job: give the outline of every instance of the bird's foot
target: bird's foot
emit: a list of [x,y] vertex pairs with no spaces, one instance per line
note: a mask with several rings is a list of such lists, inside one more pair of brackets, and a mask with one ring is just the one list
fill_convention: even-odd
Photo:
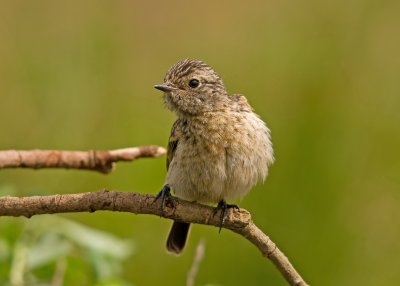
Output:
[[227,217],[227,213],[228,209],[232,209],[240,210],[239,206],[235,204],[228,204],[223,200],[221,200],[216,207],[213,212],[214,216],[219,210],[221,210],[220,223],[219,233],[221,230],[224,224]]
[[168,205],[172,207],[174,207],[174,205],[173,198],[171,194],[171,190],[169,184],[165,184],[167,185],[164,185],[160,192],[158,193],[153,202],[154,203],[159,199],[161,198],[160,206],[160,210],[162,211],[164,207],[164,203],[165,201],[167,206]]

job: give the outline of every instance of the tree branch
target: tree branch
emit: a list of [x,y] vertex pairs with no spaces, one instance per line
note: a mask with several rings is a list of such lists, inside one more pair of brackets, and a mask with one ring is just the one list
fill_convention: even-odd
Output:
[[137,147],[112,150],[98,151],[91,150],[87,151],[70,151],[48,150],[31,150],[27,151],[23,150],[10,150],[0,151],[0,169],[5,168],[31,168],[35,169],[44,168],[55,168],[78,169],[83,169],[96,171],[107,174],[113,171],[115,162],[120,161],[132,161],[138,158],[147,157],[157,157],[166,153],[164,148],[157,146],[141,146]]
[[[100,210],[127,212],[138,214],[151,214],[170,219],[192,223],[219,226],[220,222],[220,216],[213,213],[214,208],[207,206],[174,198],[174,207],[166,206],[161,210],[158,203],[154,203],[155,196],[151,195],[128,192],[121,192],[102,190],[102,191],[72,194],[24,197],[0,197],[0,216],[24,216],[28,218],[34,215],[43,214],[63,213],[74,212],[94,212]],[[294,268],[287,258],[278,248],[275,243],[254,224],[248,211],[242,209],[229,211],[224,227],[243,236],[258,248],[264,256],[272,261],[288,282],[292,285],[307,285],[306,283]]]

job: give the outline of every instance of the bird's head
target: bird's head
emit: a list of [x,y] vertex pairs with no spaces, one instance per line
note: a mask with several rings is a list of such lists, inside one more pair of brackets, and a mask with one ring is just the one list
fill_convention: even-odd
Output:
[[202,61],[196,60],[186,59],[177,63],[169,69],[162,84],[157,84],[154,87],[164,92],[164,98],[166,106],[171,110],[177,113],[178,116],[196,115],[208,111],[212,111],[217,105],[227,97],[227,92],[221,79],[213,69]]

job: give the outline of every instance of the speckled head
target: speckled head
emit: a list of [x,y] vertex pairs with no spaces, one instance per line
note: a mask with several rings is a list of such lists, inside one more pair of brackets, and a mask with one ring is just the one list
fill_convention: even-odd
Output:
[[172,66],[167,73],[162,84],[155,85],[156,88],[164,92],[165,103],[168,108],[174,111],[179,115],[180,113],[187,114],[195,114],[210,108],[213,103],[222,97],[226,97],[227,93],[222,80],[214,70],[210,66],[199,60],[185,59]]

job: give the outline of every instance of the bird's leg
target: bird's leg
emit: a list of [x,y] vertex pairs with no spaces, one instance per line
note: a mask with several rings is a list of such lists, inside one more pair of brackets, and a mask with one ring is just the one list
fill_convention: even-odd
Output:
[[154,203],[159,199],[161,198],[160,209],[163,210],[164,205],[164,201],[166,201],[172,206],[170,207],[174,207],[173,198],[172,200],[171,190],[169,184],[165,184],[159,193],[158,193],[153,202]]
[[223,200],[221,200],[213,211],[214,215],[219,211],[217,210],[221,210],[221,218],[219,231],[220,233],[223,225],[224,225],[227,215],[227,210],[231,208],[238,210],[240,210],[239,206],[235,204],[228,204]]

